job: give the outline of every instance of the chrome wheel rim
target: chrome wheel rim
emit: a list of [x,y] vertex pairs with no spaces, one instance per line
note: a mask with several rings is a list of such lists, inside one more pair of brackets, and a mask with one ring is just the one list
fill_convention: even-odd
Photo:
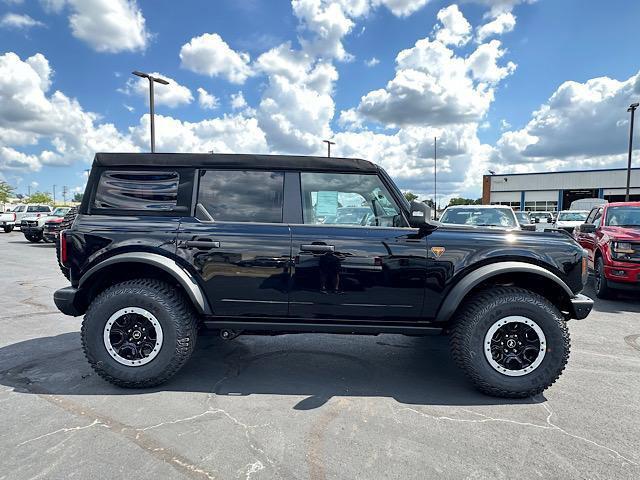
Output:
[[161,326],[156,317],[145,309],[137,307],[127,307],[119,310],[109,317],[105,325],[103,335],[104,346],[111,357],[119,363],[127,366],[136,367],[148,364],[159,354],[163,341],[163,334]]
[[547,343],[544,333],[537,323],[527,317],[519,316],[509,316],[496,321],[488,330],[484,339],[484,351],[486,359],[493,369],[506,376],[521,376],[531,373],[539,367],[545,357]]

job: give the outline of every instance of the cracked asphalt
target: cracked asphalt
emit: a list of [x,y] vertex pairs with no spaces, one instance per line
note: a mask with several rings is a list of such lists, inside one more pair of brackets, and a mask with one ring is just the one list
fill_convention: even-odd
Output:
[[52,302],[52,291],[65,285],[51,245],[27,243],[19,230],[0,238],[0,480],[93,478],[180,479],[304,479],[545,478],[640,479],[640,294],[611,301],[598,301],[588,320],[569,322],[573,348],[568,366],[560,380],[542,395],[521,401],[495,399],[477,393],[454,366],[448,352],[446,337],[295,335],[268,337],[243,336],[228,342],[211,335],[201,337],[194,358],[169,384],[150,390],[121,390],[95,376],[82,355],[79,337],[80,320],[58,314]]

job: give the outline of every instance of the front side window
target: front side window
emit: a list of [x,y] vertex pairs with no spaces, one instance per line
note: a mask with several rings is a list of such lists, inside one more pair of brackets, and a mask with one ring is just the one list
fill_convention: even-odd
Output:
[[303,202],[304,224],[321,224],[351,226],[382,227],[402,227],[407,226],[405,220],[397,203],[377,175],[303,172],[301,176],[301,183]]
[[282,223],[284,176],[283,172],[254,171],[206,170],[201,177],[198,195],[197,218],[204,221],[250,222],[255,223]]
[[123,210],[150,211],[169,211],[174,209],[177,204],[179,180],[179,174],[174,171],[104,171],[101,176],[97,187],[94,204],[96,208]]
[[593,221],[593,223],[596,227],[596,228],[600,227],[600,226],[602,219],[602,209],[598,209],[598,210]]

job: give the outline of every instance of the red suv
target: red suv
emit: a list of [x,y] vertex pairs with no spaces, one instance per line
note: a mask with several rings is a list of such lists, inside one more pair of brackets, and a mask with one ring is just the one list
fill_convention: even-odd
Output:
[[588,251],[589,265],[593,270],[594,274],[596,294],[599,298],[607,298],[617,289],[631,290],[640,289],[640,202],[621,202],[601,205],[592,209],[585,223],[576,228],[574,234],[577,241]]

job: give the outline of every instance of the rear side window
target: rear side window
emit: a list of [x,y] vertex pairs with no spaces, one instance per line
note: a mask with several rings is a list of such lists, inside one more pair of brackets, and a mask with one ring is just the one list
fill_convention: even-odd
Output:
[[170,211],[176,208],[178,200],[179,174],[174,171],[104,171],[101,176],[96,191],[94,204],[96,208],[122,210],[151,211]]
[[43,206],[30,206],[27,208],[27,212],[41,212],[39,213],[46,212],[50,212],[50,211],[49,207]]
[[283,172],[214,170],[205,170],[201,176],[198,194],[197,219],[206,220],[236,222],[274,223],[282,223],[284,176]]

